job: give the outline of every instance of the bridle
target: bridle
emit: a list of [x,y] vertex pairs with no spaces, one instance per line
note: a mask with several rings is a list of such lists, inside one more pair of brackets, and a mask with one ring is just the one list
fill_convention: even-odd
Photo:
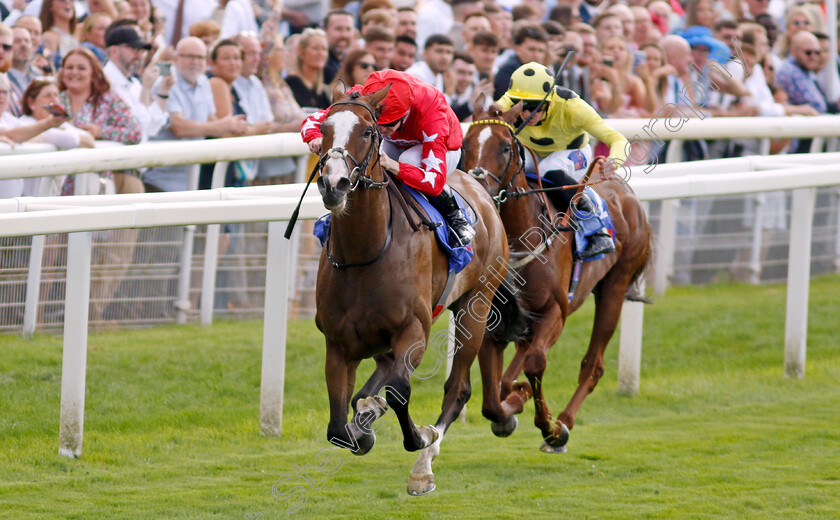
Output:
[[467,173],[478,180],[483,180],[488,176],[494,180],[500,187],[499,193],[492,197],[496,205],[498,211],[501,205],[507,201],[517,176],[524,173],[525,163],[525,154],[524,147],[516,137],[516,128],[505,121],[497,119],[482,119],[471,123],[469,129],[474,126],[493,125],[499,125],[505,127],[508,131],[515,148],[515,153],[511,153],[504,168],[503,172],[509,172],[515,155],[519,157],[519,164],[508,183],[504,184],[503,179],[482,167],[478,166],[468,171]]
[[[370,147],[364,159],[360,162],[343,147],[333,147],[322,154],[315,169],[320,174],[328,158],[340,158],[347,162],[351,160],[352,164],[348,164],[348,169],[352,166],[350,177],[351,186],[349,191],[353,191],[358,187],[376,189],[386,188],[390,182],[390,178],[386,173],[382,182],[373,181],[367,172],[375,151],[379,148],[382,137],[376,125],[376,115],[371,107],[357,100],[359,96],[357,92],[352,92],[349,99],[336,102],[330,106],[343,105],[353,105],[360,106],[367,110],[374,122]],[[361,267],[373,264],[383,256],[391,244],[393,232],[393,214],[389,196],[389,217],[384,245],[372,259],[363,262],[341,263],[334,258],[330,251],[330,232],[327,233],[324,245],[324,250],[328,260],[334,268],[341,269],[352,267]],[[375,163],[379,163],[379,157],[377,153]]]
[[[350,180],[351,184],[350,191],[354,191],[357,187],[379,189],[386,187],[390,181],[386,174],[383,182],[375,182],[366,174],[375,150],[379,147],[382,137],[376,125],[376,116],[372,108],[366,104],[356,100],[358,93],[353,91],[348,99],[333,103],[331,107],[339,105],[353,105],[360,106],[367,110],[374,122],[372,132],[372,141],[366,156],[361,162],[356,159],[343,147],[332,147],[321,155],[315,170],[320,174],[328,158],[340,158],[347,162],[350,172]],[[379,162],[378,154],[375,161]]]

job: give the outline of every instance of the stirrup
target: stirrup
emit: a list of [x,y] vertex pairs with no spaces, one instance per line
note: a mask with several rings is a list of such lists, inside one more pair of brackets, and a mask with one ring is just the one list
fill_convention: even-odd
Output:
[[449,224],[454,234],[462,247],[467,246],[472,240],[476,234],[475,230],[471,224],[462,216],[459,215],[455,218],[449,218]]
[[[588,237],[587,247],[580,253],[579,257],[582,259],[592,258],[600,255],[612,253],[616,251],[614,243],[609,234],[603,231],[599,231],[599,232]],[[596,241],[602,242],[601,244],[596,246]],[[607,243],[603,243],[606,239]]]

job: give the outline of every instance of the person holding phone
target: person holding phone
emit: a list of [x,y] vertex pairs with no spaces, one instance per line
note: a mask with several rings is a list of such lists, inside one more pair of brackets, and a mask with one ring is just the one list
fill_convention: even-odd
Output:
[[[151,49],[151,45],[140,38],[139,27],[132,25],[124,25],[112,29],[108,34],[105,42],[108,61],[103,71],[111,86],[111,91],[122,99],[130,108],[132,114],[137,120],[141,128],[141,142],[158,133],[167,120],[166,101],[174,80],[170,75],[163,77],[155,88],[155,82],[163,76],[161,68],[162,63],[150,64],[143,73],[141,81],[135,76],[143,60],[145,53]],[[134,188],[142,192],[142,182],[131,182]]]

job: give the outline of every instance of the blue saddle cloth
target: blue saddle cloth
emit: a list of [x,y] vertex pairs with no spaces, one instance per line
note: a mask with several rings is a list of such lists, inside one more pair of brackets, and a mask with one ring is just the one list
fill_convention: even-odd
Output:
[[[605,200],[593,189],[589,185],[584,188],[586,195],[592,203],[594,209],[596,214],[589,213],[584,211],[577,211],[573,212],[577,217],[575,220],[578,225],[575,230],[575,249],[574,253],[576,258],[584,251],[588,243],[587,237],[596,233],[602,228],[606,228],[615,241],[615,227],[610,215],[608,206]],[[543,178],[541,183],[547,187],[551,187],[555,184],[548,180]],[[603,254],[583,260],[588,261],[601,259],[605,256]],[[536,180],[536,174],[528,173],[525,178]]]
[[[438,242],[448,258],[449,272],[458,273],[472,260],[474,253],[470,245],[461,246],[455,235],[451,233],[448,225],[440,212],[432,206],[422,193],[406,185],[402,185],[425,212],[429,220],[436,225],[435,234]],[[331,214],[327,214],[315,223],[313,234],[319,239],[323,248],[330,226]],[[453,190],[459,205],[471,224],[475,224],[475,215],[471,208],[457,191]]]

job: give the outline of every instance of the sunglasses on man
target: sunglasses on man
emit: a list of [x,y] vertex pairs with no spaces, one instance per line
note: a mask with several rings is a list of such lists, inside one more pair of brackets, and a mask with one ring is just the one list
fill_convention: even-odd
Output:
[[542,107],[539,108],[543,111],[547,108],[548,104],[547,102],[544,103],[540,100],[528,100],[523,102],[523,108],[522,106],[523,111],[527,111],[532,112],[536,111],[540,104],[542,103]]

